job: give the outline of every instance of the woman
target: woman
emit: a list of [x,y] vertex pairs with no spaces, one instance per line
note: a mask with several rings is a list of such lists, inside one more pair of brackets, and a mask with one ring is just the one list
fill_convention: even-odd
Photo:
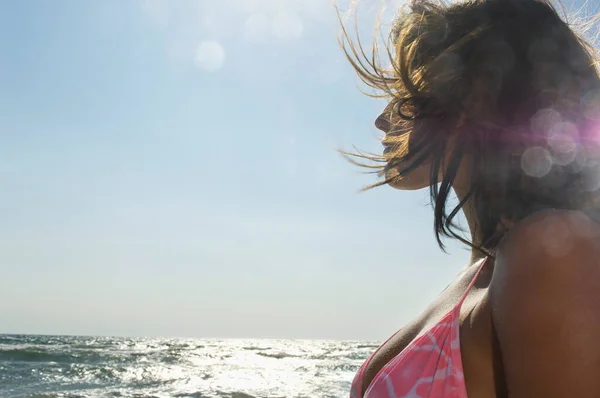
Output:
[[[427,397],[444,398],[486,398],[495,397],[532,398],[600,398],[600,226],[596,223],[600,182],[600,80],[593,48],[572,31],[547,0],[477,0],[445,6],[428,0],[413,0],[398,18],[390,37],[391,69],[381,69],[376,54],[366,56],[360,44],[355,46],[344,31],[344,49],[362,80],[391,100],[374,124],[385,133],[383,155],[348,154],[355,160],[368,159],[381,162],[378,167],[385,184],[404,191],[429,187],[435,214],[435,233],[440,246],[443,237],[460,239],[472,248],[472,263],[421,316],[391,337],[361,366],[352,385],[351,398]],[[453,220],[460,209],[464,212],[471,232],[470,239],[463,238]],[[460,201],[458,207],[447,209],[447,199],[452,188]]]

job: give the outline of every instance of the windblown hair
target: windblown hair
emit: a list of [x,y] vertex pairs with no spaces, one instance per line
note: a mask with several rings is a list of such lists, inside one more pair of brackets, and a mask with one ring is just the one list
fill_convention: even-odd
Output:
[[[517,222],[535,211],[545,208],[590,210],[598,208],[600,120],[600,83],[595,49],[562,18],[549,0],[475,0],[451,4],[430,0],[409,0],[405,10],[401,11],[388,38],[386,49],[392,66],[382,68],[377,45],[368,56],[360,42],[354,43],[344,27],[341,43],[346,54],[362,81],[375,90],[377,96],[389,98],[393,128],[387,139],[395,141],[392,156],[385,157],[359,152],[346,154],[357,164],[375,169],[381,177],[389,169],[397,169],[399,174],[366,188],[372,188],[401,179],[426,162],[431,163],[430,194],[434,209],[436,238],[443,250],[442,237],[456,238],[490,255],[505,233],[502,220]],[[468,158],[471,177],[468,193],[457,206],[449,210],[448,198],[462,160]],[[454,218],[467,202],[475,210],[478,227],[472,242],[462,237]]]

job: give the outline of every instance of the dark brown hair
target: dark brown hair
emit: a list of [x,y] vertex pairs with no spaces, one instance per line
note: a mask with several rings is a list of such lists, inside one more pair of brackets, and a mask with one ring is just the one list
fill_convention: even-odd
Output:
[[[598,209],[597,196],[600,174],[597,149],[600,138],[600,80],[597,69],[595,49],[562,18],[548,0],[478,0],[449,4],[428,0],[411,0],[399,15],[389,36],[386,48],[391,64],[390,68],[382,68],[377,45],[368,56],[360,42],[353,43],[344,27],[342,38],[343,49],[363,82],[377,91],[375,95],[389,98],[394,123],[395,149],[392,158],[362,153],[345,153],[357,164],[374,169],[383,176],[386,169],[399,169],[398,176],[383,180],[366,188],[383,185],[405,176],[425,162],[431,162],[430,194],[435,216],[435,235],[443,249],[442,236],[457,238],[489,255],[504,234],[502,220],[517,222],[537,210],[545,208],[578,209]],[[470,162],[471,179],[467,196],[455,207],[448,211],[448,197],[463,157]],[[476,245],[462,237],[453,219],[468,201],[477,215]],[[443,164],[443,179],[438,179]],[[409,134],[417,124],[417,133]],[[376,162],[364,164],[364,159]]]

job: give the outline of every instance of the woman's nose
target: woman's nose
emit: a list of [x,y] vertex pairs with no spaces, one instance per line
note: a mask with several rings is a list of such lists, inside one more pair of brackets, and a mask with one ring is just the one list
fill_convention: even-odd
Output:
[[382,113],[375,121],[375,127],[385,133],[389,132],[391,126],[389,121],[385,118],[383,114]]

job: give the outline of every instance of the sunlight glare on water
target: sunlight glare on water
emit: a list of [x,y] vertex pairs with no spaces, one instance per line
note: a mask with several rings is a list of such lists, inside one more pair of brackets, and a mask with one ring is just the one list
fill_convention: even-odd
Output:
[[175,397],[230,398],[321,397],[330,398],[347,396],[352,378],[362,362],[376,346],[369,343],[336,341],[239,340],[152,339],[132,338],[110,338],[27,336],[0,336],[0,371],[7,373],[4,382],[0,373],[0,397],[30,397],[31,393],[42,394],[45,398],[102,397]]

